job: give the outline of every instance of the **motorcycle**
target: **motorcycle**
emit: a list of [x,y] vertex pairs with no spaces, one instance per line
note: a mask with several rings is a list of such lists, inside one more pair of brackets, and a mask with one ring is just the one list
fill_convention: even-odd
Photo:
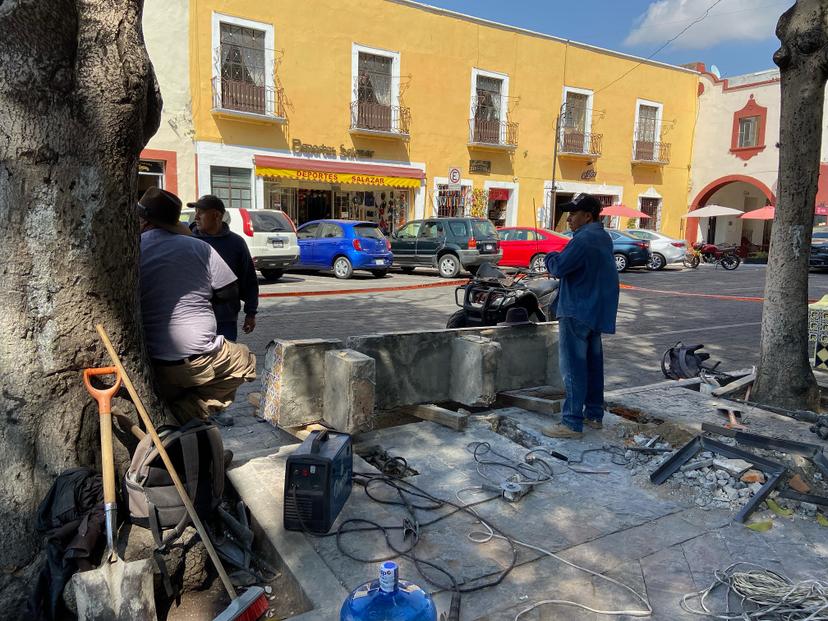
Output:
[[505,321],[507,313],[511,308],[524,308],[530,321],[535,323],[556,320],[552,308],[558,294],[559,280],[549,277],[547,273],[527,270],[517,270],[512,276],[488,263],[483,263],[468,283],[455,289],[455,301],[461,308],[449,317],[446,328],[454,328],[484,326],[493,326]]
[[725,270],[735,270],[741,263],[741,257],[737,248],[729,246],[719,246],[705,242],[695,242],[687,253],[683,261],[685,267],[696,268],[702,262],[709,264],[721,265]]

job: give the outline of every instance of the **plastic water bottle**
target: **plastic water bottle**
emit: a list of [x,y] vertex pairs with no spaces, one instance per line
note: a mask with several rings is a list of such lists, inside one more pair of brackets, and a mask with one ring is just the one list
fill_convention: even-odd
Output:
[[437,621],[437,611],[430,595],[416,585],[398,578],[398,567],[396,563],[389,561],[381,564],[379,571],[379,579],[365,583],[355,589],[343,603],[340,614],[340,621]]

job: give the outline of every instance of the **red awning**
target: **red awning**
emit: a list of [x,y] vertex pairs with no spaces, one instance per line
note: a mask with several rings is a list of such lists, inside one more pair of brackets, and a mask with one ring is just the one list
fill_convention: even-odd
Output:
[[419,169],[401,166],[381,165],[366,165],[359,163],[344,162],[336,160],[315,160],[309,159],[272,156],[262,156],[256,155],[253,162],[257,168],[265,168],[299,170],[379,176],[400,177],[419,179],[425,179],[425,172]]
[[505,188],[490,188],[488,195],[489,200],[503,200],[508,201],[510,194],[510,190]]

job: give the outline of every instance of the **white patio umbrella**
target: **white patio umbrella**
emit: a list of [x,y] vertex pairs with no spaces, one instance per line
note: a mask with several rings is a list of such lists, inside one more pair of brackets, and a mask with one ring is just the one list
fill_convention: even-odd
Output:
[[691,211],[681,216],[681,218],[708,218],[720,216],[741,216],[743,212],[737,209],[727,207],[718,205],[709,205],[704,207]]

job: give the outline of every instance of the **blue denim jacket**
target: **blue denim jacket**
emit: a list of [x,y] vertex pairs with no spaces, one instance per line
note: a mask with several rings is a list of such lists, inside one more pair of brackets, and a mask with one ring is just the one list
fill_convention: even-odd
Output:
[[619,281],[614,259],[612,241],[600,222],[594,222],[578,228],[562,252],[549,253],[546,258],[546,267],[550,274],[560,279],[560,289],[556,311],[557,317],[572,317],[589,325],[592,330],[610,334],[615,333],[619,294]]

